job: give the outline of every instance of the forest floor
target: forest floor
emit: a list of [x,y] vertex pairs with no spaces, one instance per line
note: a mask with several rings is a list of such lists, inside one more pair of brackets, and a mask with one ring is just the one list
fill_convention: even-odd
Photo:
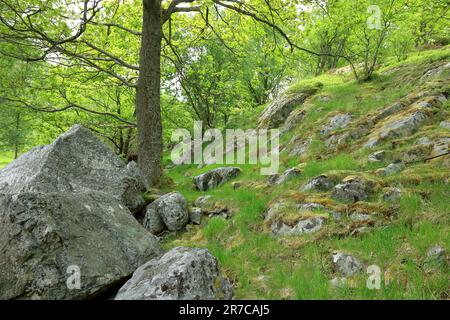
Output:
[[[431,161],[422,161],[439,148],[438,144],[444,140],[448,152],[450,130],[444,126],[450,115],[448,98],[450,91],[450,47],[412,54],[407,60],[398,62],[394,59],[380,69],[373,81],[362,83],[353,80],[351,74],[336,72],[296,82],[287,90],[294,93],[319,82],[323,85],[320,91],[299,107],[305,110],[306,114],[299,124],[281,137],[281,144],[288,147],[280,154],[281,172],[294,166],[301,171],[300,175],[279,186],[267,185],[267,177],[261,176],[257,165],[236,165],[242,169],[242,174],[234,180],[242,185],[236,191],[230,182],[214,190],[203,192],[193,190],[192,177],[220,166],[216,165],[199,168],[193,165],[182,165],[166,171],[172,182],[166,189],[180,191],[192,204],[199,196],[211,195],[216,207],[227,206],[233,214],[228,219],[221,216],[205,217],[199,226],[191,226],[185,231],[169,235],[163,240],[166,247],[191,246],[208,248],[219,260],[224,271],[234,282],[236,299],[448,299],[450,292],[448,264],[430,263],[429,249],[437,246],[448,251],[450,247],[450,215],[449,156],[440,157]],[[303,191],[302,186],[321,173],[339,180],[349,176],[358,176],[376,184],[375,191],[366,200],[350,203],[333,198],[330,191]],[[270,223],[265,217],[265,212],[279,202],[299,205],[307,203],[320,204],[322,209],[302,213],[297,210],[286,210],[280,213],[283,224],[296,223],[305,217],[318,216],[326,218],[324,226],[318,232],[293,236],[276,236],[271,232]],[[355,257],[365,266],[378,265],[382,273],[380,290],[368,289],[366,268],[360,273],[344,279],[345,285],[332,285],[331,278],[340,279],[330,258],[337,250]],[[428,101],[425,120],[409,131],[393,131],[372,148],[365,148],[364,144],[371,138],[382,136],[384,130],[391,130],[388,124],[397,121],[401,124],[422,106],[418,101]],[[326,135],[317,132],[329,122],[330,117],[343,113],[351,115],[351,123]],[[255,128],[258,116],[265,106],[232,120],[232,128]],[[312,138],[305,153],[294,156],[289,154],[289,146],[297,139]],[[368,121],[399,100],[403,107],[374,124]],[[383,176],[377,173],[398,159],[407,164],[402,171]],[[332,136],[340,138],[340,134],[363,131],[358,135],[341,143],[327,140]],[[382,193],[393,188],[401,190],[399,199],[387,200]],[[385,151],[384,159],[374,162],[368,161],[368,155],[381,150]],[[343,212],[342,219],[332,219],[331,212]],[[351,219],[351,213],[357,213],[369,219]]]

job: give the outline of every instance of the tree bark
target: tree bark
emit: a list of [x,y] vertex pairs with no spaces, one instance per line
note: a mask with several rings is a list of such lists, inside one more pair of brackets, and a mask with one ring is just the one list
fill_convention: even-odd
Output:
[[162,31],[161,8],[161,0],[143,0],[143,16],[139,76],[136,95],[136,110],[138,134],[138,164],[144,177],[147,181],[149,187],[159,187],[161,182],[162,170],[162,155],[163,151],[161,115],[160,104],[160,69],[161,51]]

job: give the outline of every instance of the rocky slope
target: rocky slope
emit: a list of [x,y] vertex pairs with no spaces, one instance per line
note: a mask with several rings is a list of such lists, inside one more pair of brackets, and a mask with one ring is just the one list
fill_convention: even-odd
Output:
[[[259,168],[251,165],[239,165],[243,174],[214,190],[192,189],[192,177],[211,172],[213,165],[201,169],[182,165],[168,171],[179,191],[196,206],[207,195],[208,209],[202,209],[206,215],[200,226],[189,226],[187,232],[171,235],[165,240],[166,246],[201,244],[217,255],[234,283],[239,298],[447,298],[450,287],[448,276],[450,173],[449,147],[450,143],[450,76],[449,47],[433,51],[424,52],[403,62],[393,62],[381,68],[378,76],[372,82],[358,83],[351,79],[351,75],[335,72],[295,84],[283,95],[267,106],[253,122],[246,121],[247,128],[281,128],[281,163],[280,174],[268,178],[259,175]],[[367,267],[376,264],[381,274],[381,290],[371,290],[366,287]],[[228,213],[217,216],[216,211]]]

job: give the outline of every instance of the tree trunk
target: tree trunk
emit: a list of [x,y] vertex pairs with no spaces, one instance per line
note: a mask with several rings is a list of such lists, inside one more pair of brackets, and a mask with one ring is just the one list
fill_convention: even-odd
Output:
[[161,0],[143,0],[143,12],[142,35],[140,54],[140,65],[139,76],[136,95],[136,111],[138,131],[138,163],[144,177],[150,187],[159,187],[161,182],[162,170],[162,154],[163,150],[160,102],[160,69],[162,30],[161,13]]

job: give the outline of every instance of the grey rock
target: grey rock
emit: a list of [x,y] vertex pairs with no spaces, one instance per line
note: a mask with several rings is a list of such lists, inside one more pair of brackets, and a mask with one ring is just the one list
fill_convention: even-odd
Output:
[[407,115],[400,119],[390,121],[382,126],[379,130],[380,133],[376,135],[371,137],[367,143],[363,146],[371,148],[377,145],[382,141],[389,138],[396,138],[405,136],[411,134],[418,129],[428,117],[426,113],[421,111],[417,111],[413,113],[408,115]]
[[429,155],[432,156],[437,156],[445,154],[449,152],[450,146],[450,137],[442,137],[444,138],[440,138],[433,141],[433,146],[432,153]]
[[302,104],[313,92],[308,93],[306,92],[301,92],[294,95],[284,95],[276,99],[265,108],[258,121],[258,128],[277,128],[284,123],[294,109],[296,107]]
[[371,216],[372,215],[360,213],[354,213],[350,215],[350,219],[354,221],[368,221],[372,219]]
[[417,140],[417,144],[422,145],[428,145],[432,144],[432,140],[431,142],[430,138],[426,137],[422,137]]
[[294,236],[312,233],[319,231],[322,227],[325,221],[325,219],[321,217],[314,217],[308,218],[300,221],[293,227],[289,226],[285,224],[281,221],[274,221],[271,226],[271,230],[273,234],[281,236]]
[[373,193],[373,185],[371,182],[364,179],[360,177],[353,177],[344,179],[343,183],[336,185],[333,189],[331,197],[338,200],[355,202],[365,200]]
[[325,191],[329,190],[334,187],[335,184],[328,176],[324,175],[319,175],[308,182],[302,189],[304,191],[312,190],[321,191]]
[[384,201],[391,202],[397,202],[401,197],[401,191],[399,188],[395,188],[389,187],[383,189],[382,198]]
[[323,136],[335,130],[347,127],[351,120],[351,118],[350,114],[345,113],[347,114],[339,114],[335,116],[332,117],[329,122],[320,132]]
[[142,193],[146,191],[146,186],[136,165],[134,164],[127,165],[119,158],[89,130],[79,125],[75,125],[49,145],[34,148],[0,170],[0,191],[5,194],[18,194],[23,192],[58,193],[79,193],[102,192],[117,199],[130,209],[133,214],[141,210],[144,204]]
[[202,209],[200,208],[194,207],[189,210],[189,220],[194,224],[200,225],[201,223],[202,213]]
[[363,271],[363,267],[362,263],[352,256],[342,252],[333,252],[332,258],[333,270],[341,275],[345,277],[350,277]]
[[167,227],[158,212],[157,207],[154,202],[153,202],[146,207],[144,216],[143,223],[144,228],[150,232],[151,234],[158,235],[168,228]]
[[301,172],[299,169],[295,168],[289,168],[291,169],[287,169],[282,175],[275,174],[277,175],[270,176],[268,180],[268,183],[272,185],[281,185],[295,177],[296,177],[300,176]]
[[197,207],[203,208],[204,206],[208,204],[208,203],[212,198],[212,196],[210,195],[199,196],[194,202],[194,205]]
[[184,198],[179,192],[172,192],[162,196],[148,206],[146,211],[146,215],[144,219],[144,227],[160,227],[160,221],[155,217],[159,217],[169,231],[179,231],[185,227],[189,220],[189,214],[186,200]]
[[234,167],[223,167],[212,170],[200,175],[193,178],[194,185],[197,191],[206,191],[217,187],[223,184],[229,180],[238,176],[241,172],[240,168]]
[[450,129],[450,121],[442,121],[441,123],[440,121],[440,126],[441,128]]
[[436,263],[442,265],[442,264],[446,264],[447,259],[446,254],[446,250],[443,248],[439,246],[434,246],[428,249],[426,256],[426,261],[429,263]]
[[300,205],[299,208],[300,211],[311,211],[324,210],[326,209],[325,206],[322,205],[317,203],[305,203]]
[[405,169],[406,167],[404,162],[400,160],[390,164],[385,168],[378,169],[376,172],[377,175],[382,176],[388,176],[399,172]]
[[[82,299],[93,298],[129,276],[141,265],[150,259],[162,253],[158,240],[143,228],[130,213],[128,209],[115,198],[100,192],[78,193],[42,193],[22,191],[17,194],[0,194],[0,299]],[[79,290],[69,290],[66,284],[69,276],[68,271],[71,266],[78,266],[81,273],[81,286]]]
[[311,143],[311,138],[295,137],[293,137],[287,145],[285,150],[288,150],[290,156],[301,156],[306,153]]
[[137,269],[133,276],[119,291],[115,299],[118,300],[195,300],[232,299],[232,288],[228,280],[220,274],[217,260],[208,250],[195,248],[178,247],[171,250],[159,258],[155,258],[149,261]]
[[386,152],[383,150],[372,153],[368,158],[369,162],[379,162],[384,160],[386,156]]
[[290,131],[302,121],[306,114],[306,112],[304,110],[300,109],[295,109],[297,110],[293,110],[287,118],[283,126],[282,130],[283,132]]

